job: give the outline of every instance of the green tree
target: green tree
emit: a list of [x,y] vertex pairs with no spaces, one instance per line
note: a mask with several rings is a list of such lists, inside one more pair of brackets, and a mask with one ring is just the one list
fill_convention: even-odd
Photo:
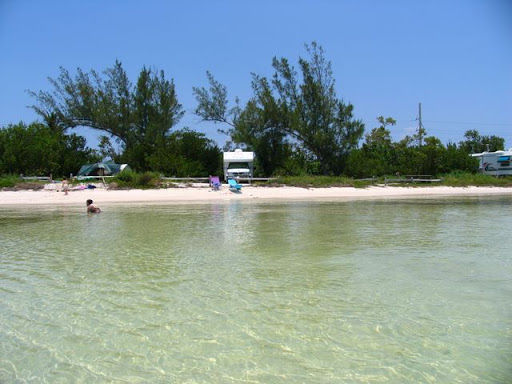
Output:
[[122,154],[118,152],[111,142],[110,138],[104,135],[100,135],[99,138],[99,142],[98,146],[100,155],[102,159],[109,158],[116,162],[120,163],[122,162],[121,158]]
[[442,168],[442,163],[444,155],[446,149],[442,143],[441,140],[433,136],[429,136],[422,139],[421,145],[417,149],[419,153],[421,153],[423,161],[420,163],[420,167],[416,170],[417,174],[428,175],[435,175],[439,174]]
[[440,173],[449,173],[455,171],[472,172],[476,172],[478,168],[478,159],[470,156],[464,147],[460,147],[453,143],[448,143],[446,146],[441,163]]
[[310,59],[298,58],[303,82],[299,82],[296,71],[285,58],[278,59],[274,57],[273,64],[275,71],[273,78],[273,86],[278,96],[277,101],[283,118],[282,125],[286,133],[300,146],[311,155],[311,158],[318,161],[323,174],[339,174],[343,171],[346,158],[351,149],[356,148],[364,132],[364,126],[362,122],[353,118],[353,106],[337,98],[334,79],[330,62],[325,59],[323,48],[315,42],[305,46]]
[[228,126],[228,130],[219,129],[219,132],[226,134],[230,134],[230,129],[234,128],[237,118],[241,112],[238,99],[235,99],[235,106],[231,108],[228,108],[228,99],[227,88],[215,79],[211,72],[207,71],[206,73],[209,85],[208,89],[204,87],[193,87],[193,92],[198,103],[194,113],[204,121],[216,123],[223,123]]
[[[178,101],[173,81],[165,80],[164,72],[143,68],[140,73],[135,88],[130,82],[120,62],[116,61],[115,65],[100,74],[92,69],[88,74],[79,68],[74,78],[66,69],[61,67],[59,76],[55,79],[48,78],[54,89],[50,92],[29,92],[39,104],[31,106],[43,119],[62,131],[79,126],[87,126],[104,132],[118,140],[123,152],[120,160],[129,163],[132,167],[141,171],[148,170],[147,158],[162,147],[171,130],[180,120],[185,112]],[[103,142],[104,148],[108,148],[107,142]]]
[[383,116],[378,116],[377,120],[380,124],[380,126],[372,129],[370,133],[365,135],[366,145],[374,147],[390,147],[392,143],[391,134],[390,130],[385,127],[396,124],[396,120],[391,117],[384,118]]
[[253,74],[252,88],[256,96],[248,102],[243,110],[239,106],[239,101],[235,98],[235,107],[228,108],[227,88],[218,82],[211,73],[207,72],[209,88],[192,88],[198,103],[195,112],[202,120],[217,123],[223,123],[228,129],[219,129],[219,132],[230,135],[231,141],[228,145],[230,149],[232,143],[245,149],[254,151],[256,155],[255,167],[257,174],[264,176],[272,175],[276,169],[281,169],[285,168],[286,159],[290,154],[289,146],[284,142],[285,132],[276,126],[276,108],[275,101],[266,79],[261,79]]
[[364,132],[364,126],[362,122],[353,118],[353,106],[345,103],[337,98],[331,64],[325,59],[323,49],[314,41],[311,45],[305,45],[310,59],[299,58],[302,81],[298,80],[298,74],[285,58],[273,58],[272,65],[275,71],[272,80],[253,74],[252,78],[253,96],[242,110],[239,106],[228,110],[227,105],[226,89],[215,81],[209,73],[210,89],[200,88],[194,89],[198,104],[196,112],[203,120],[228,123],[230,127],[228,131],[233,142],[242,144],[255,151],[259,163],[270,175],[277,169],[289,167],[289,159],[292,154],[299,160],[294,164],[302,163],[304,158],[308,164],[318,163],[318,172],[325,174],[339,174],[343,171],[348,153],[357,146]]
[[380,125],[372,129],[371,132],[365,135],[365,142],[360,149],[351,151],[348,159],[346,173],[351,176],[361,178],[373,176],[379,176],[394,173],[395,161],[395,148],[392,142],[391,133],[387,128],[387,126],[396,124],[396,120],[390,117],[384,118],[382,115],[376,118]]
[[270,85],[266,79],[253,74],[252,87],[254,95],[252,99],[248,102],[243,110],[236,116],[234,128],[230,131],[233,142],[244,144],[255,152],[257,157],[256,168],[264,175],[273,175],[278,170],[286,172],[288,159],[293,156],[291,148],[287,140],[287,135],[282,122],[282,112],[280,107],[272,92]]
[[[503,145],[504,140],[495,136],[482,137],[475,131],[466,132],[466,141],[460,143],[460,147],[450,142],[446,147],[438,138],[432,136],[424,137],[417,133],[412,136],[406,136],[398,142],[392,142],[390,132],[386,127],[395,124],[395,119],[380,117],[376,118],[381,125],[365,135],[365,142],[360,149],[353,150],[349,156],[347,170],[348,175],[355,177],[383,176],[388,174],[417,175],[438,175],[458,171],[470,172],[476,170],[478,161],[468,154],[472,152],[471,148],[483,148],[486,143],[492,143],[491,149]],[[422,134],[427,133],[423,130]]]
[[57,177],[76,173],[82,164],[99,160],[96,152],[86,147],[86,142],[84,138],[75,134],[67,135],[44,124],[34,123],[26,126],[23,122],[0,130],[0,174],[16,174],[35,175],[39,176],[52,174]]
[[165,144],[160,147],[148,157],[148,162],[152,169],[169,176],[180,177],[199,177],[207,175],[219,175],[222,170],[222,155],[220,150],[216,144],[202,133],[197,132],[187,129],[183,129],[174,132],[166,139]]
[[464,135],[465,140],[460,142],[459,145],[466,153],[478,153],[486,151],[492,152],[504,149],[505,142],[504,138],[499,137],[494,135],[488,136],[481,136],[477,130],[467,130]]

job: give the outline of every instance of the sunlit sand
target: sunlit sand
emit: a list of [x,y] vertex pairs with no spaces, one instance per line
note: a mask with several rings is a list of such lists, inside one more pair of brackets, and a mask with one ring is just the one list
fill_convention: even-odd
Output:
[[108,203],[192,203],[234,201],[241,200],[246,201],[255,200],[277,200],[281,201],[294,200],[344,200],[367,199],[420,198],[471,196],[512,195],[512,188],[492,187],[454,187],[436,186],[408,187],[374,186],[363,188],[342,187],[322,188],[276,187],[267,187],[244,185],[240,191],[232,191],[224,184],[220,190],[215,191],[205,184],[164,189],[146,190],[106,190],[102,188],[78,190],[70,190],[68,195],[56,190],[24,191],[0,191],[0,205],[85,205],[86,199],[93,199],[96,204],[100,205]]

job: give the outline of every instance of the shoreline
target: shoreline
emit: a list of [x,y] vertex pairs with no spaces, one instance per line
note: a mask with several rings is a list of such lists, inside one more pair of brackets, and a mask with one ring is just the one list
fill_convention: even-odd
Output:
[[123,190],[106,190],[102,188],[79,190],[70,190],[68,195],[54,190],[48,190],[0,191],[0,206],[16,205],[21,206],[46,206],[50,205],[85,206],[86,199],[93,199],[95,203],[101,206],[111,204],[123,203],[138,204],[162,204],[177,203],[198,204],[203,203],[241,201],[334,201],[365,200],[439,198],[457,197],[512,196],[512,187],[456,187],[434,186],[408,187],[384,186],[372,186],[364,188],[342,187],[314,188],[286,187],[257,187],[244,184],[240,192],[232,192],[227,186],[223,186],[220,191],[213,191],[208,185],[162,189],[141,190],[137,189]]

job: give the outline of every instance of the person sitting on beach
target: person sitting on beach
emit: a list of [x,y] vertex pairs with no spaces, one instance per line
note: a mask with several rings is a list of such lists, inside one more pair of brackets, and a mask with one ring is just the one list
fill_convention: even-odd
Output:
[[90,213],[100,213],[101,211],[101,209],[97,206],[94,203],[93,205],[93,200],[89,199],[86,201],[87,207],[87,212]]

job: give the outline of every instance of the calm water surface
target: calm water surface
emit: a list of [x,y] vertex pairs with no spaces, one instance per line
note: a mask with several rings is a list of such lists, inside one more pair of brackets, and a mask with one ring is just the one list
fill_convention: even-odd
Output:
[[196,205],[102,206],[104,213],[88,216],[82,208],[0,208],[0,383],[510,383],[512,379],[512,201],[511,197],[433,200],[261,203],[234,202]]

